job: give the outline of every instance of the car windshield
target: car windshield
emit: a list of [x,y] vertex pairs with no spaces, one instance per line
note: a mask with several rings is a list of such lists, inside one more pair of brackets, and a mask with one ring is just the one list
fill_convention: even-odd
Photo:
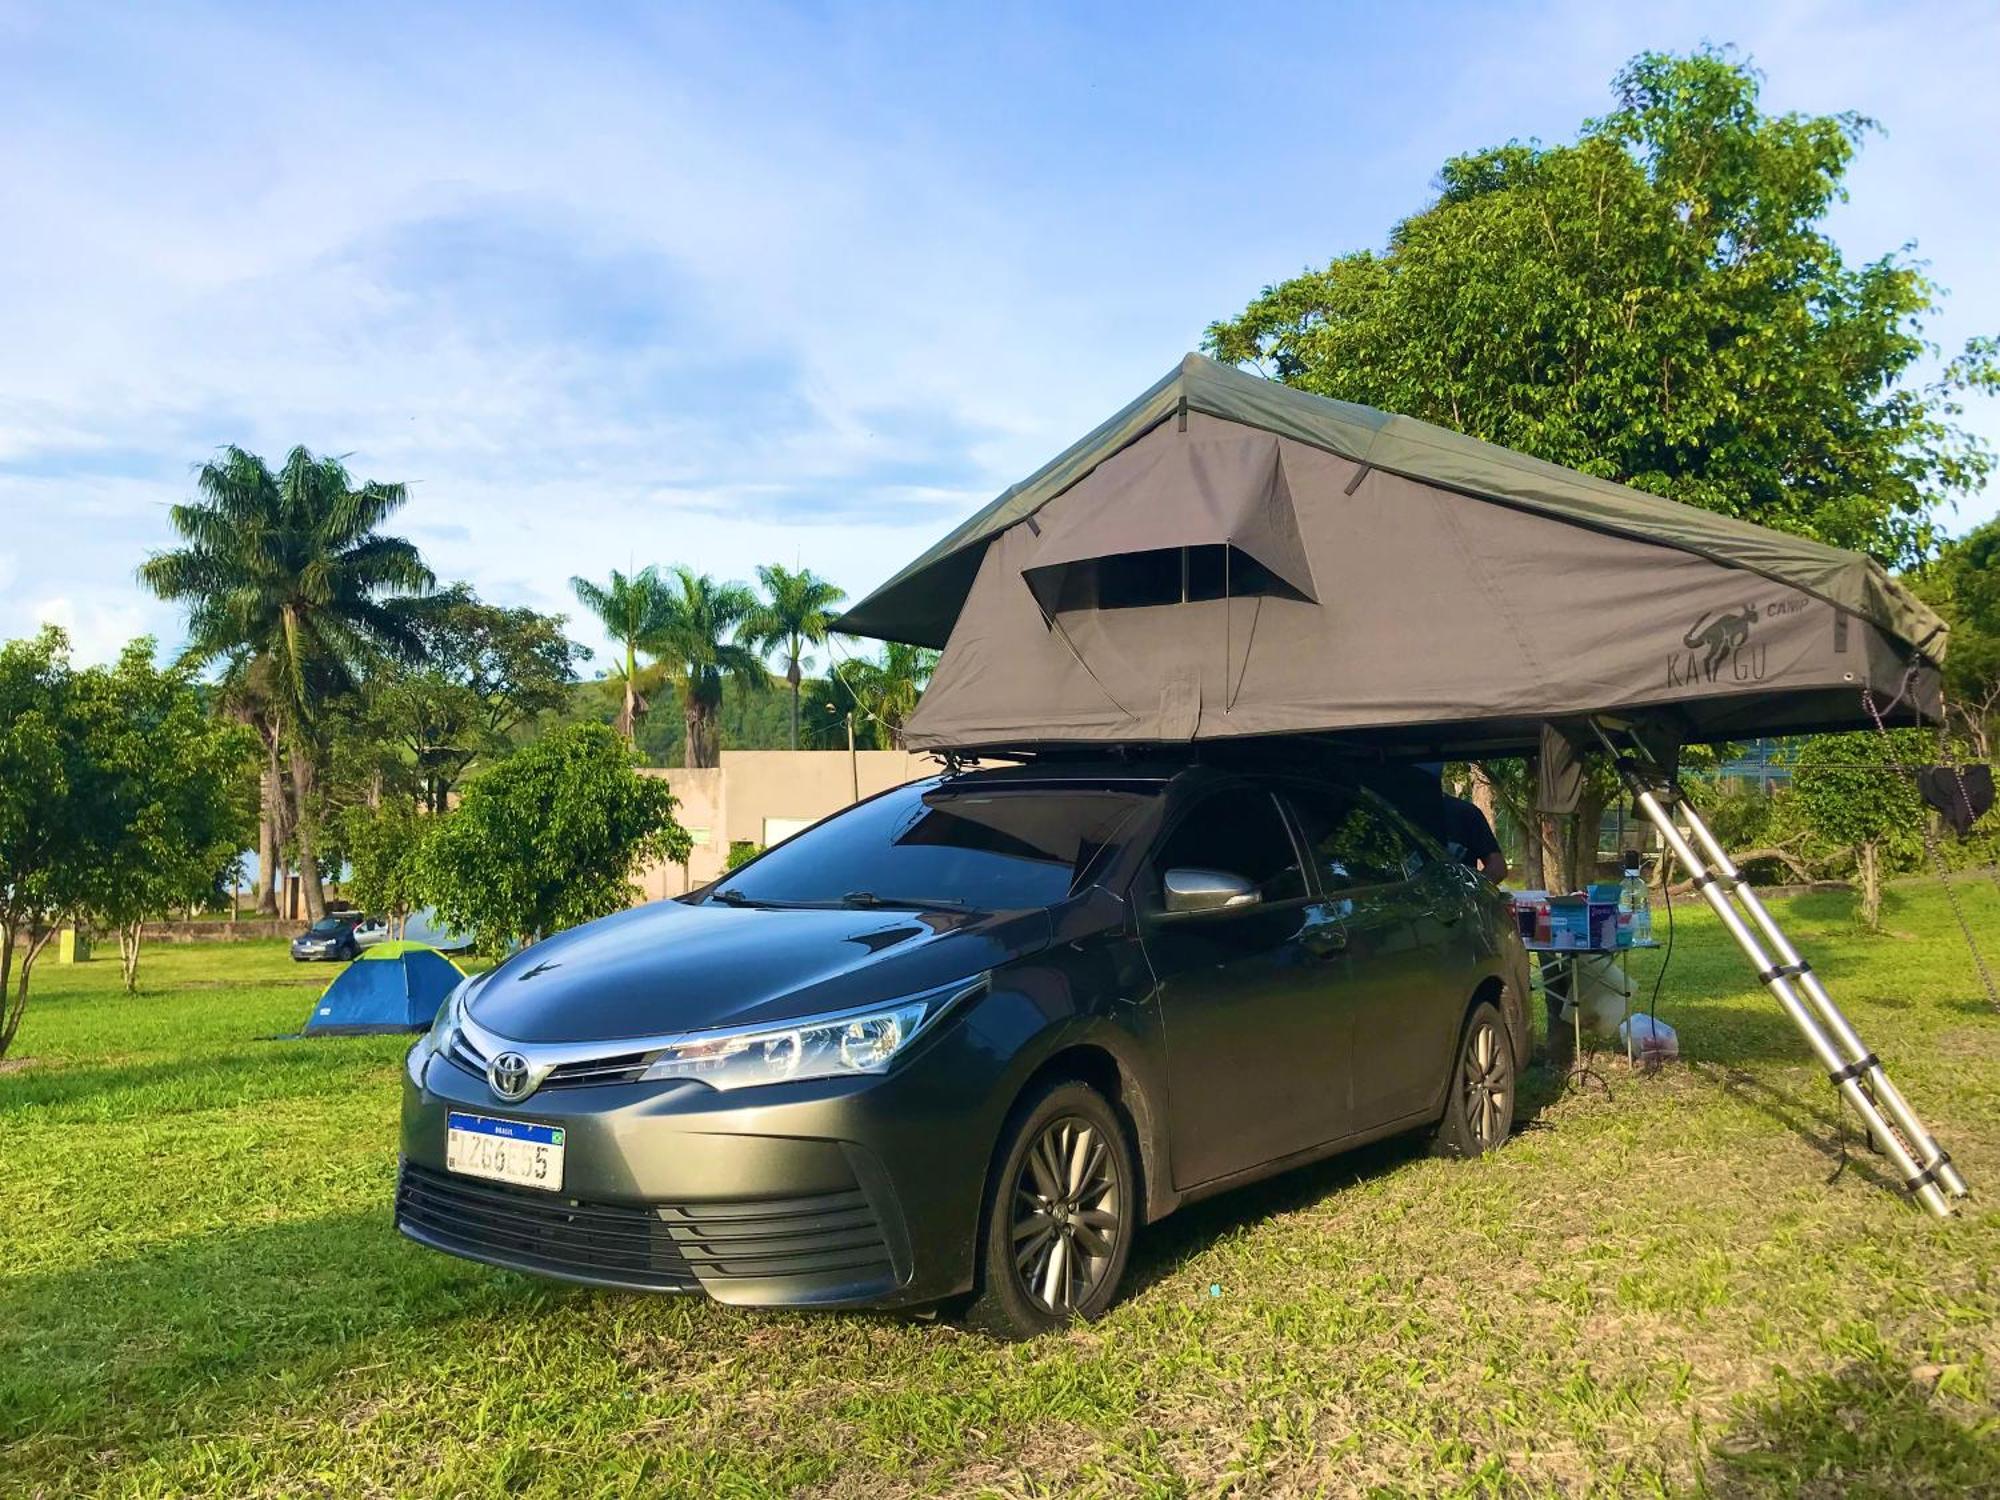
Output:
[[332,917],[326,917],[313,922],[308,931],[314,935],[331,935],[339,933],[344,925],[340,919]]
[[1153,789],[1062,786],[951,786],[932,783],[898,789],[809,828],[721,882],[707,900],[720,904],[792,906],[905,906],[994,911],[1046,906],[1064,898]]

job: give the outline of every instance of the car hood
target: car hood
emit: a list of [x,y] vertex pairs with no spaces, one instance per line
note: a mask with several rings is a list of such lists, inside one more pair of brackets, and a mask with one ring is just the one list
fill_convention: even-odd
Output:
[[542,1043],[609,1041],[770,1022],[873,1004],[966,978],[1048,944],[1051,920],[1045,911],[990,914],[918,913],[879,909],[779,910],[665,902],[649,904],[554,936],[519,952],[474,985],[467,1009],[478,1025],[507,1039]]

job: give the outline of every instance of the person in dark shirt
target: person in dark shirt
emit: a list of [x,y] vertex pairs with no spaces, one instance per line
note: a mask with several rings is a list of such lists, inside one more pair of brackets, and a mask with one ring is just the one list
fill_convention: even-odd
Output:
[[1443,798],[1443,812],[1446,830],[1446,847],[1452,855],[1498,885],[1507,877],[1508,867],[1495,835],[1486,817],[1475,803],[1445,794]]

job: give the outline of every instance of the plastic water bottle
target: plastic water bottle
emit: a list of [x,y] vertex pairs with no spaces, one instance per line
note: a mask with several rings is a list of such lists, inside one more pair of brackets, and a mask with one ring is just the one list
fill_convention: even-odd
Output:
[[1651,941],[1649,890],[1642,873],[1641,856],[1637,850],[1626,850],[1623,857],[1624,871],[1620,894],[1620,911],[1628,917],[1632,944],[1643,944]]

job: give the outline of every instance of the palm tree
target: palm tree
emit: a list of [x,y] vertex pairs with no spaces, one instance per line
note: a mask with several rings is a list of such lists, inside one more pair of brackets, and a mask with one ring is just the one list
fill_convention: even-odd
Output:
[[218,712],[256,731],[263,743],[266,760],[260,776],[260,802],[255,909],[260,916],[277,917],[277,874],[283,851],[291,842],[291,818],[285,802],[285,782],[276,727],[278,720],[272,708],[274,696],[268,661],[241,647],[228,656],[216,683],[215,704]]
[[668,588],[666,618],[655,644],[646,646],[673,672],[681,691],[686,735],[683,759],[688,767],[719,766],[719,746],[716,721],[726,679],[742,687],[761,689],[769,684],[769,675],[756,651],[740,639],[744,623],[758,607],[754,594],[741,583],[721,583],[679,565]]
[[875,737],[881,748],[902,748],[903,729],[918,703],[940,656],[936,650],[891,641],[885,645],[882,661],[852,661],[840,674],[862,710],[875,722]]
[[625,650],[622,675],[614,670],[613,679],[623,683],[623,706],[616,722],[617,731],[629,741],[635,740],[638,722],[650,708],[642,689],[645,685],[638,653],[658,654],[661,635],[667,621],[671,593],[655,566],[648,566],[630,578],[612,569],[608,585],[601,586],[580,577],[571,577],[570,585],[579,602],[596,617],[609,636]]
[[825,644],[834,617],[833,609],[847,597],[841,589],[806,569],[794,571],[774,564],[756,570],[768,598],[759,602],[737,632],[739,637],[763,652],[778,651],[785,664],[785,675],[791,692],[790,741],[792,750],[799,748],[799,708],[803,669],[812,663],[804,653],[805,646]]
[[187,603],[189,639],[184,659],[199,663],[230,658],[267,745],[266,797],[290,780],[290,830],[308,910],[315,917],[324,914],[324,897],[313,849],[315,782],[320,758],[320,711],[332,699],[352,692],[369,663],[387,656],[417,659],[423,654],[412,605],[435,585],[414,544],[376,531],[408,499],[404,485],[370,482],[356,486],[341,463],[295,446],[275,476],[262,459],[232,445],[196,473],[200,499],[171,508],[170,521],[186,546],[149,556],[138,577],[161,598]]

